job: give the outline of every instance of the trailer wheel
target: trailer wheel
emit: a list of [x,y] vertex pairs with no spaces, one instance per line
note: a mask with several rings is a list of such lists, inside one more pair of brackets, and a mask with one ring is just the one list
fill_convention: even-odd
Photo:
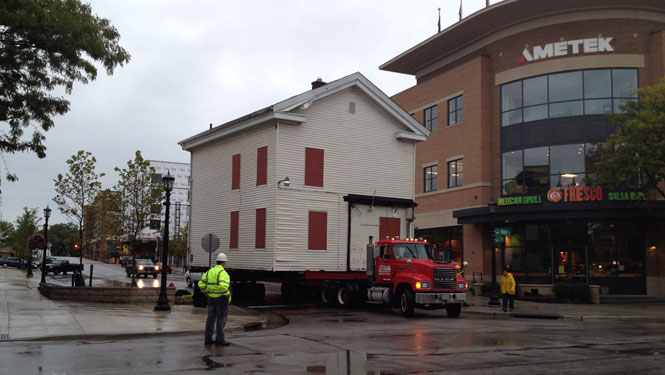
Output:
[[458,303],[454,304],[446,304],[445,307],[447,315],[450,318],[456,318],[460,316],[462,304]]
[[337,299],[338,289],[337,285],[331,284],[327,284],[322,288],[321,298],[324,303],[325,304],[332,307],[336,305],[337,303]]
[[403,316],[408,317],[413,316],[415,305],[415,298],[413,293],[409,287],[403,287],[399,293],[400,309]]

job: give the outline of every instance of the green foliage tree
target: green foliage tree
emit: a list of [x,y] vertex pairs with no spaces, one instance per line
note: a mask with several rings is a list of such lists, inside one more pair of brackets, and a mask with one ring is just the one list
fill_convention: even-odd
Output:
[[10,242],[16,255],[27,260],[30,253],[28,246],[28,241],[29,237],[38,231],[39,222],[41,221],[37,214],[38,208],[29,209],[25,206],[23,214],[16,219],[16,227],[10,237]]
[[[59,174],[55,180],[55,189],[57,194],[53,199],[57,205],[59,210],[67,217],[78,224],[79,232],[79,238],[86,240],[83,236],[83,230],[86,217],[86,210],[98,195],[101,188],[101,183],[98,178],[104,177],[104,173],[96,174],[95,169],[96,158],[89,152],[81,150],[67,161],[69,168],[69,172],[65,175]],[[82,249],[79,254],[81,264],[82,262]],[[81,249],[87,248],[84,245]]]
[[[97,77],[95,62],[101,63],[109,75],[113,74],[115,67],[124,65],[131,57],[119,44],[120,35],[110,21],[92,14],[91,7],[78,0],[2,0],[0,6],[0,122],[8,126],[0,135],[0,153],[32,151],[40,158],[46,157],[45,137],[42,133],[54,126],[53,117],[69,112],[69,101],[51,94],[57,88],[62,86],[69,95],[75,82],[87,83]],[[23,138],[24,128],[35,127],[32,137]],[[16,180],[16,176],[8,172],[8,180]]]
[[115,171],[119,173],[120,179],[115,188],[118,192],[122,192],[122,207],[120,212],[122,231],[127,235],[128,239],[135,243],[141,231],[148,226],[150,220],[161,215],[161,202],[163,198],[163,189],[160,182],[155,177],[155,169],[150,165],[149,161],[143,159],[140,151],[136,151],[134,160],[128,160],[126,168],[121,169],[116,166]]
[[48,231],[49,239],[49,243],[51,243],[51,251],[52,255],[57,256],[69,255],[78,256],[78,253],[72,253],[74,243],[78,243],[80,241],[78,227],[73,223],[60,224],[50,225]]
[[610,135],[605,143],[596,147],[589,155],[592,165],[586,181],[591,184],[603,186],[615,190],[623,190],[628,189],[645,193],[655,192],[665,199],[665,192],[662,183],[665,178],[665,79],[657,85],[636,90],[640,100],[627,102],[623,107],[624,112],[610,115],[612,121],[616,127],[616,131]]

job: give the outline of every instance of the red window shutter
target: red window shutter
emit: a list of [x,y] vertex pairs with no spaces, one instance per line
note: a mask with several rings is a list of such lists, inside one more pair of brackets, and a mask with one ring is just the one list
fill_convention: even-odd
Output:
[[230,239],[229,248],[234,249],[238,249],[238,243],[239,221],[239,211],[232,211],[230,217]]
[[266,145],[265,147],[257,148],[257,177],[256,184],[257,186],[262,185],[267,185],[267,153],[268,149]]
[[240,188],[240,154],[237,154],[232,156],[232,190],[235,190]]
[[308,249],[313,250],[327,250],[327,212],[316,212],[310,211],[309,213],[308,244]]
[[310,186],[323,187],[324,171],[324,149],[306,148],[305,163],[305,185]]
[[379,238],[381,240],[388,238],[391,238],[400,236],[400,218],[384,217],[380,217]]
[[260,209],[256,209],[256,219],[255,232],[256,230],[255,239],[255,248],[261,249],[265,249],[266,235],[266,211],[265,207]]

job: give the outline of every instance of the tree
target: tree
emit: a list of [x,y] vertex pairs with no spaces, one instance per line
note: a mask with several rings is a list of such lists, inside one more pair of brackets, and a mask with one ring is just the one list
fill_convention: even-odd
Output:
[[[83,236],[83,230],[85,218],[85,212],[87,208],[97,196],[101,188],[101,183],[98,178],[104,177],[104,173],[96,174],[95,169],[96,158],[89,152],[80,149],[77,154],[72,156],[67,162],[69,166],[69,172],[64,176],[60,173],[55,180],[55,189],[57,194],[53,199],[62,213],[71,220],[78,223],[79,231],[79,238],[86,240]],[[80,261],[82,264],[82,249],[80,253]]]
[[640,101],[629,101],[622,108],[624,112],[610,115],[612,121],[616,127],[616,131],[610,135],[604,145],[599,145],[589,155],[592,166],[586,182],[616,190],[623,190],[628,189],[646,194],[655,191],[665,199],[665,191],[661,183],[665,178],[665,79],[657,85],[636,90]]
[[78,256],[78,253],[74,254],[71,252],[75,243],[80,242],[78,227],[72,223],[66,223],[64,224],[60,224],[50,225],[48,231],[49,239],[49,243],[51,243],[51,254],[58,256],[67,255]]
[[11,235],[10,240],[16,256],[27,259],[31,249],[28,248],[28,238],[38,231],[38,225],[41,220],[37,215],[38,208],[27,209],[29,208],[24,207],[24,213],[16,219],[16,228]]
[[0,242],[4,243],[11,235],[13,233],[14,229],[14,225],[10,222],[0,220]]
[[161,202],[163,198],[163,189],[160,182],[156,179],[154,167],[150,166],[149,161],[143,159],[140,151],[136,151],[135,155],[135,159],[127,162],[127,167],[123,169],[116,167],[115,170],[120,174],[120,179],[115,189],[122,193],[121,223],[123,231],[132,242],[136,242],[140,232],[148,226],[150,220],[161,215]]
[[[124,65],[130,58],[129,53],[118,45],[120,35],[110,21],[91,14],[91,6],[78,0],[2,0],[0,7],[0,123],[7,123],[8,127],[0,133],[0,153],[8,153],[32,151],[40,158],[46,157],[46,146],[42,143],[45,139],[44,133],[54,126],[53,117],[69,112],[69,101],[51,94],[57,88],[62,86],[69,95],[75,82],[87,83],[96,79],[97,71],[94,62],[102,63],[108,75],[113,75],[115,67]],[[35,127],[31,138],[23,138],[24,128]],[[6,177],[10,180],[16,180],[16,176],[8,172]]]

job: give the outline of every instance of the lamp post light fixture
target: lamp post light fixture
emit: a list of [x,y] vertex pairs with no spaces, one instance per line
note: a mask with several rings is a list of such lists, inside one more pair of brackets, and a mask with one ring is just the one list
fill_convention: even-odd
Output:
[[489,305],[500,305],[498,295],[496,280],[496,262],[495,237],[495,218],[497,210],[497,203],[492,200],[488,203],[488,209],[490,217],[490,230],[491,264],[492,270],[491,287]]
[[278,188],[280,188],[280,184],[284,183],[283,184],[284,187],[289,187],[290,185],[290,181],[288,176],[286,176],[285,179],[281,180],[278,181]]
[[170,198],[171,192],[173,188],[175,178],[167,171],[167,175],[162,178],[163,187],[166,194],[165,207],[165,223],[163,244],[162,259],[160,294],[154,309],[156,311],[170,311],[170,308],[166,291],[167,275],[167,269],[166,264],[168,248],[169,234],[169,220]]
[[45,235],[45,243],[42,256],[41,271],[41,279],[40,283],[46,283],[45,275],[46,277],[46,254],[48,247],[48,220],[51,214],[51,210],[48,205],[44,210],[45,223],[45,227],[44,231]]

